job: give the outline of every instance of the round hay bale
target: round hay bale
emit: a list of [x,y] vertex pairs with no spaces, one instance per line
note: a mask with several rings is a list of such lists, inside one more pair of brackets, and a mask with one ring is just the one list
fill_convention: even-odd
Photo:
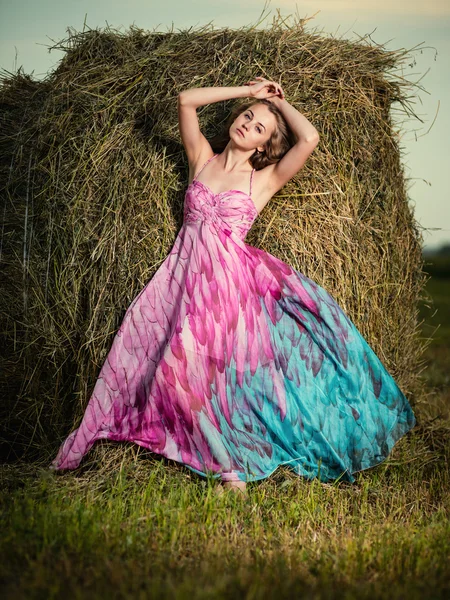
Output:
[[[145,32],[133,26],[124,34],[109,29],[74,32],[53,47],[66,52],[58,67],[40,83],[21,73],[2,75],[0,93],[2,137],[1,158],[3,217],[1,264],[3,282],[2,313],[3,453],[8,459],[50,457],[66,434],[78,425],[101,366],[126,309],[167,256],[182,222],[183,201],[188,179],[187,161],[178,131],[177,96],[184,89],[195,86],[237,86],[259,74],[281,82],[289,102],[306,115],[319,132],[321,142],[303,169],[269,202],[245,240],[268,251],[319,283],[336,298],[394,377],[413,405],[421,394],[420,363],[424,345],[419,336],[418,301],[427,277],[422,270],[422,236],[407,197],[406,182],[400,158],[399,137],[389,110],[395,101],[406,107],[413,84],[389,72],[408,58],[403,50],[388,52],[378,45],[328,38],[304,31],[304,20],[292,23],[276,18],[269,29],[244,28],[239,30],[206,28],[176,32]],[[211,138],[220,131],[235,100],[203,106],[198,112],[204,134]]]

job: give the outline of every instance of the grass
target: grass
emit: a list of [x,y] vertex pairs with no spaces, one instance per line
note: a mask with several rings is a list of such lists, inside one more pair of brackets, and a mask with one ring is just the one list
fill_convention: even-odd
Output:
[[359,598],[445,598],[450,594],[450,499],[448,425],[449,389],[447,372],[450,350],[450,279],[432,279],[427,283],[435,309],[421,307],[424,337],[435,331],[435,337],[426,350],[428,401],[419,409],[434,425],[417,427],[398,442],[389,458],[377,467],[357,474],[357,484],[326,484],[297,477],[286,467],[280,467],[271,478],[248,484],[248,499],[230,492],[218,497],[214,492],[215,482],[198,477],[180,465],[159,459],[136,445],[123,445],[123,464],[106,465],[109,445],[100,443],[105,452],[105,465],[101,474],[88,465],[72,473],[55,474],[38,465],[20,463],[2,466],[0,502],[2,524],[0,573],[3,598],[178,598]]

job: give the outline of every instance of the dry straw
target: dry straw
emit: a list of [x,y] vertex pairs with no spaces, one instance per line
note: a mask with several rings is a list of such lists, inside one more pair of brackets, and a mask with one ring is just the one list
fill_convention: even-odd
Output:
[[[51,47],[66,52],[56,69],[40,82],[21,72],[2,74],[0,93],[1,121],[2,234],[1,239],[3,357],[1,378],[3,386],[2,443],[10,448],[9,459],[18,456],[37,459],[53,457],[62,439],[79,424],[100,368],[128,305],[153,275],[170,250],[182,222],[183,201],[188,179],[188,165],[178,131],[177,94],[188,87],[237,86],[258,75],[281,82],[288,101],[306,115],[320,133],[320,143],[305,166],[268,204],[247,236],[246,242],[269,251],[324,286],[347,312],[416,408],[422,397],[421,359],[426,344],[419,336],[418,301],[427,276],[422,271],[422,236],[407,195],[406,180],[400,158],[400,132],[393,121],[393,113],[412,115],[408,94],[414,85],[395,73],[412,56],[403,50],[389,51],[365,40],[351,41],[305,32],[305,20],[277,19],[267,28],[215,29],[211,26],[175,32],[146,32],[133,26],[125,34],[112,30],[68,30],[68,38]],[[202,129],[209,138],[219,132],[235,100],[203,106],[198,111]]]

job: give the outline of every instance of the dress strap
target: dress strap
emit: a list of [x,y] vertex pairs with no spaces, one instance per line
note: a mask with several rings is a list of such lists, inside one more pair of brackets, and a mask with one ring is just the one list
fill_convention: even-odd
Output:
[[252,193],[252,182],[253,174],[255,170],[255,168],[253,168],[251,172],[250,179],[250,194],[249,194],[251,197]]
[[205,162],[201,168],[194,177],[194,179],[197,179],[198,176],[205,167],[211,160],[217,156],[219,155],[217,154],[215,154],[211,157]]

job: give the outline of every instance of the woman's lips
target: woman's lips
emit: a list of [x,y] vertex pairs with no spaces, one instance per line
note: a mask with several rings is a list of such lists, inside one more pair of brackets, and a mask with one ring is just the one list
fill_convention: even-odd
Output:
[[242,131],[238,129],[237,128],[238,133],[243,137],[245,137]]

